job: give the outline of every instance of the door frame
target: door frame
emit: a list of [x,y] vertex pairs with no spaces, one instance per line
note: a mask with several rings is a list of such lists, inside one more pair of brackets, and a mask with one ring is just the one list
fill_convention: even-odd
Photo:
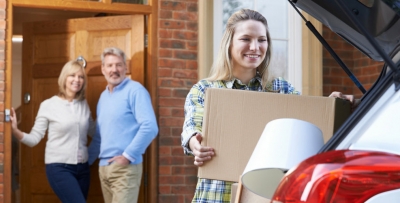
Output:
[[[158,54],[157,50],[158,22],[158,0],[148,0],[148,5],[129,4],[121,3],[112,3],[112,0],[102,0],[98,2],[92,1],[66,0],[6,0],[6,35],[5,58],[5,80],[7,84],[4,89],[4,109],[11,109],[12,83],[12,57],[13,7],[39,8],[46,9],[61,9],[74,11],[111,13],[128,15],[139,14],[147,15],[147,47],[145,73],[145,86],[149,92],[152,99],[153,107],[158,119],[157,74],[157,62]],[[158,198],[158,186],[157,182],[158,177],[157,168],[158,168],[157,159],[158,143],[156,138],[145,152],[148,157],[147,164],[148,173],[146,183],[148,186],[146,187],[145,196],[149,203],[156,203]],[[4,202],[11,202],[12,191],[11,186],[11,167],[12,163],[11,156],[12,149],[11,148],[12,139],[10,123],[4,123],[4,162],[3,166],[4,196]]]

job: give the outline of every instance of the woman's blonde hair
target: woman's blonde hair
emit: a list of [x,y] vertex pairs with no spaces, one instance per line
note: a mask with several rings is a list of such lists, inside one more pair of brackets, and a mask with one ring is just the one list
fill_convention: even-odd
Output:
[[82,87],[80,91],[76,93],[75,98],[76,99],[80,101],[85,99],[85,94],[87,83],[87,76],[83,67],[78,61],[73,60],[68,62],[67,62],[62,69],[58,79],[59,91],[59,96],[64,97],[66,96],[66,79],[69,75],[78,72],[80,69],[84,74],[84,82]]
[[266,52],[266,55],[262,63],[257,68],[257,70],[260,74],[262,78],[264,87],[270,79],[268,72],[268,67],[270,63],[271,55],[271,40],[268,27],[267,21],[263,15],[256,11],[248,9],[242,9],[232,14],[227,23],[225,32],[224,32],[219,51],[216,59],[214,63],[210,72],[210,76],[206,79],[214,81],[217,80],[233,80],[232,62],[231,58],[230,49],[232,43],[232,39],[235,32],[235,29],[238,23],[243,21],[252,20],[259,21],[265,26],[268,45],[268,48]]

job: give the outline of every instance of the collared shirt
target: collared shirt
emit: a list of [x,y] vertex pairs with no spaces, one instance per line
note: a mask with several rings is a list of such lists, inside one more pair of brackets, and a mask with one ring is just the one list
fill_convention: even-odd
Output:
[[234,79],[230,81],[224,81],[220,80],[216,81],[201,80],[196,84],[192,87],[186,98],[185,103],[184,109],[185,113],[185,118],[183,126],[183,131],[181,135],[182,146],[185,154],[192,154],[192,152],[189,148],[188,143],[190,138],[197,133],[201,134],[202,130],[202,126],[204,110],[204,105],[205,93],[207,88],[222,88],[235,89],[255,91],[261,91],[276,92],[284,94],[301,94],[288,82],[280,77],[275,79],[270,83],[266,85],[265,91],[262,86],[262,81],[261,76],[257,74],[254,78],[249,81],[248,85],[244,84],[238,79]]

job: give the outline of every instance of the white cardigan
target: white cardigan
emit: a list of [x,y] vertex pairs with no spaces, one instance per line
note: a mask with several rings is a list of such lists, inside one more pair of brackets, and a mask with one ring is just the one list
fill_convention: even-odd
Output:
[[[87,135],[93,136],[95,129],[95,123],[92,118],[89,107],[86,100],[80,101],[75,100],[71,103],[56,96],[54,96],[41,103],[33,128],[29,134],[25,133],[21,141],[23,143],[31,147],[37,145],[44,136],[48,128],[48,137],[45,150],[45,164],[56,163],[78,164],[78,149],[81,148],[82,152],[82,159],[83,163],[88,160],[87,143]],[[70,105],[73,105],[73,112]]]

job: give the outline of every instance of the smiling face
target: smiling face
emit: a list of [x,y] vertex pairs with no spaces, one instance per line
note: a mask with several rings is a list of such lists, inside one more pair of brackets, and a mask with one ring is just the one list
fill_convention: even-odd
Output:
[[267,31],[265,26],[261,22],[253,20],[245,20],[247,21],[242,21],[237,24],[235,30],[232,40],[230,51],[232,59],[233,69],[234,75],[251,72],[255,75],[257,67],[262,63],[266,56],[266,53],[269,45],[267,39]]
[[108,83],[110,91],[124,80],[126,75],[127,69],[126,65],[122,57],[110,54],[104,57],[104,61],[102,65],[102,72],[106,79]]
[[72,96],[72,98],[75,97],[76,93],[77,93],[81,90],[84,85],[85,80],[84,78],[84,74],[81,68],[79,70],[73,73],[69,74],[66,78],[65,85],[65,89],[66,95]]

